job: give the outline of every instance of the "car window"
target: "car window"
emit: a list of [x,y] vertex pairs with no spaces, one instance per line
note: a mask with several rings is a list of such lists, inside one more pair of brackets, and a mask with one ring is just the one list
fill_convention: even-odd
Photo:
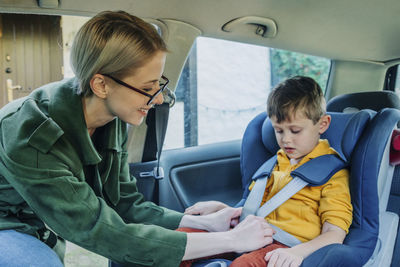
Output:
[[271,88],[284,79],[297,75],[304,75],[309,76],[317,80],[323,90],[325,89],[330,67],[330,60],[288,51],[211,38],[199,37],[193,46],[182,73],[176,89],[177,102],[170,112],[167,132],[165,141],[164,149],[179,148],[232,140],[241,139],[246,126],[255,115],[265,110],[268,94]]
[[394,90],[396,94],[400,97],[400,69],[397,64],[394,68],[395,68],[395,75]]

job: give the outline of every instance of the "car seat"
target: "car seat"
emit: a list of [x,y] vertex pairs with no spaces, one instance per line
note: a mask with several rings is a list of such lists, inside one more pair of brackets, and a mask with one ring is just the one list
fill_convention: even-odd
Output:
[[327,111],[336,112],[347,112],[356,111],[364,109],[370,109],[375,111],[379,111],[385,108],[391,108],[400,109],[400,99],[397,94],[391,91],[371,91],[367,92],[362,92],[346,94],[336,96],[329,100],[327,104]]
[[[355,112],[364,109],[371,109],[377,111],[379,111],[384,108],[391,108],[400,109],[400,99],[398,95],[391,91],[370,91],[366,92],[352,93],[337,96],[332,98],[327,104],[327,110],[337,112]],[[400,213],[400,166],[395,166],[392,182],[388,181],[386,183],[385,193],[381,194],[383,199],[381,210],[387,210],[395,213],[399,215]],[[392,266],[397,266],[396,263],[400,266],[400,253],[394,253],[392,261],[393,262]],[[400,251],[400,229],[397,228],[397,238],[394,251]],[[394,149],[392,146],[392,154]],[[388,175],[388,179],[392,178]],[[390,194],[387,193],[390,189]]]
[[[400,111],[393,109],[385,109],[379,112],[365,110],[351,114],[334,112],[329,114],[333,117],[329,129],[320,137],[328,139],[332,147],[339,153],[341,157],[348,161],[351,175],[350,182],[350,187],[354,212],[351,228],[343,244],[333,244],[317,250],[303,261],[302,266],[362,266],[368,261],[371,266],[388,266],[392,257],[395,236],[393,229],[397,229],[398,215],[391,213],[387,213],[381,209],[383,199],[382,191],[388,181],[387,176],[391,176],[393,167],[389,163],[389,155],[392,132],[395,126],[400,119]],[[246,130],[242,141],[241,162],[242,181],[244,193],[239,205],[243,205],[244,201],[248,194],[248,186],[254,173],[266,160],[275,155],[279,147],[276,141],[273,129],[267,115],[263,112],[254,118],[249,124]],[[200,266],[208,266],[204,264]]]

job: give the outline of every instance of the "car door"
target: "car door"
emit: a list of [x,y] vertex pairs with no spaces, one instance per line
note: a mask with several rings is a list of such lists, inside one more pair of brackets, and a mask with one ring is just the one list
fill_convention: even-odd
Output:
[[176,210],[181,211],[199,201],[214,200],[221,201],[229,205],[233,206],[237,204],[241,198],[242,194],[242,188],[239,157],[240,155],[240,140],[195,147],[165,151],[162,157],[161,164],[163,166],[165,175],[164,179],[160,180],[159,197],[159,201],[160,205]]

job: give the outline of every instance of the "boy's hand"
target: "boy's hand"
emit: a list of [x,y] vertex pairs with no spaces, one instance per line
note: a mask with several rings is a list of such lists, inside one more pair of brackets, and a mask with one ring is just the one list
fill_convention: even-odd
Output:
[[193,215],[205,215],[213,213],[225,208],[229,206],[219,201],[204,201],[202,202],[198,202],[192,206],[188,207],[185,211],[184,214]]
[[268,261],[268,267],[279,267],[283,266],[296,267],[300,266],[303,260],[302,256],[296,254],[292,249],[293,248],[281,248],[277,249],[267,253],[264,260]]

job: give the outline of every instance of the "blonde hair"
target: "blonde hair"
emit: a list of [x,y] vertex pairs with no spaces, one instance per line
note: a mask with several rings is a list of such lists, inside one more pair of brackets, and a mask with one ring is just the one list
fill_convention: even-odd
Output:
[[75,37],[71,50],[71,65],[79,84],[78,93],[88,96],[92,94],[90,87],[90,80],[96,73],[113,75],[122,78],[126,75],[128,71],[132,72],[141,66],[158,51],[167,51],[166,45],[154,27],[150,24],[135,16],[129,14],[123,11],[104,11],[93,17],[82,26]]

